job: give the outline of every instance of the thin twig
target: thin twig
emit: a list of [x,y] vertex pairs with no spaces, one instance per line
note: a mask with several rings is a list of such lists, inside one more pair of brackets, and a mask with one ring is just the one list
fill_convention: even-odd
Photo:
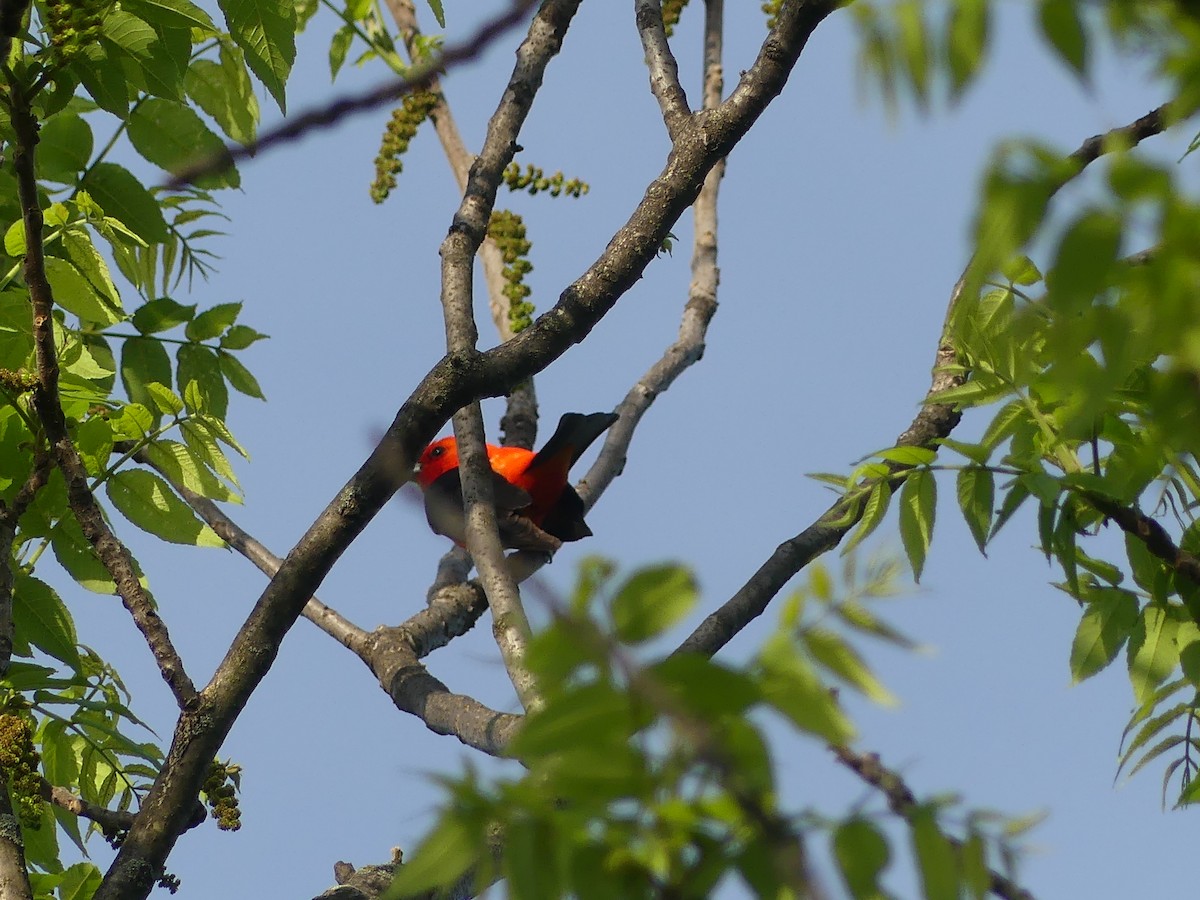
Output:
[[[704,352],[707,329],[718,307],[719,268],[717,258],[717,216],[719,187],[725,171],[726,161],[722,158],[710,170],[693,206],[693,252],[691,264],[692,278],[677,338],[659,359],[633,386],[616,409],[619,419],[609,431],[599,456],[580,484],[579,493],[588,509],[624,469],[630,444],[637,426],[654,401],[688,368],[700,360]],[[722,46],[723,42],[723,0],[709,0],[706,9],[703,56],[703,109],[712,111],[720,105],[723,88]]]
[[[858,753],[846,747],[830,746],[831,750],[838,761],[864,781],[881,792],[893,813],[911,823],[919,805],[915,795],[899,774],[884,766],[878,755]],[[989,888],[992,893],[1007,900],[1034,900],[1033,895],[1009,878],[994,870],[989,869]],[[953,837],[945,836],[958,852],[962,850],[962,843]]]
[[[801,533],[783,542],[733,597],[705,619],[682,643],[676,652],[696,652],[712,656],[765,610],[770,601],[794,575],[819,556],[836,546],[857,523],[861,514],[861,505],[841,498]],[[959,354],[951,332],[951,324],[963,293],[971,266],[969,262],[967,268],[953,289],[939,340],[927,401],[909,426],[897,439],[896,446],[919,446],[937,451],[938,440],[949,435],[961,418],[961,413],[952,405],[929,402],[936,394],[965,382],[970,371],[960,364]],[[1170,104],[1164,104],[1133,123],[1087,139],[1069,158],[1076,163],[1073,178],[1102,155],[1116,149],[1126,149],[1166,128]],[[893,464],[886,478],[892,481],[902,480],[906,467]],[[1055,187],[1055,192],[1070,181],[1067,177]]]
[[355,114],[368,111],[395,101],[407,94],[424,89],[442,73],[457,65],[473,60],[496,40],[522,21],[529,10],[536,5],[536,0],[514,0],[507,9],[487,21],[466,41],[447,47],[437,58],[417,63],[407,78],[396,79],[359,94],[340,98],[324,106],[304,113],[246,144],[230,144],[209,158],[200,160],[177,174],[165,185],[168,190],[180,190],[204,176],[222,173],[231,166],[275,146],[292,142],[318,129],[330,127]]

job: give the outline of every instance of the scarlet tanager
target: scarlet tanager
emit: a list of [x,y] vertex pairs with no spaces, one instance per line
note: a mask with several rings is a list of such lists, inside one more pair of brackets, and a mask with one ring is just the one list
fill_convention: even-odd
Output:
[[[568,480],[569,469],[598,437],[619,418],[613,413],[564,413],[553,435],[537,453],[523,448],[485,445],[493,473],[493,492],[502,544],[507,548],[553,552],[564,542],[575,541],[593,534],[583,519],[584,504]],[[456,438],[448,436],[429,445],[421,455],[415,476],[423,492],[428,523],[435,532],[450,537],[460,545],[465,545],[465,521]]]

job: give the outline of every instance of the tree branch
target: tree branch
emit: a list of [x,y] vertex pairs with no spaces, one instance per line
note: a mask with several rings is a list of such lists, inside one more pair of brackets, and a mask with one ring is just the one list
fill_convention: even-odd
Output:
[[6,779],[0,779],[0,896],[6,900],[32,900],[33,894],[28,875],[28,870],[24,852],[24,844],[20,822],[14,809]]
[[673,141],[678,137],[685,123],[692,116],[684,89],[680,83],[677,64],[668,42],[662,17],[661,0],[635,0],[635,19],[640,38],[643,46],[651,90],[659,105],[668,134]]
[[39,203],[34,155],[37,138],[37,122],[18,84],[10,80],[13,128],[16,135],[13,162],[24,223],[26,250],[23,273],[32,303],[34,341],[38,382],[33,390],[33,407],[44,429],[55,462],[66,482],[69,504],[85,535],[114,581],[117,592],[149,646],[161,673],[181,710],[193,707],[198,695],[149,594],[139,582],[132,555],[110,529],[88,485],[86,469],[70,437],[59,397],[59,369],[54,332],[54,300],[45,269],[42,243],[44,222]]
[[[893,813],[911,823],[919,805],[914,794],[899,774],[885,767],[877,754],[861,754],[844,747],[830,746],[831,750],[839,762],[868,784],[881,792]],[[990,892],[1007,900],[1034,900],[1032,894],[1001,873],[989,869]],[[962,850],[962,842],[950,836],[945,836],[958,852]]]
[[[691,264],[692,277],[677,339],[654,365],[636,382],[616,409],[619,419],[609,430],[599,456],[578,487],[580,495],[588,509],[624,468],[634,432],[641,419],[659,395],[666,391],[683,372],[703,357],[707,329],[718,307],[719,268],[717,262],[717,206],[719,187],[725,171],[725,159],[720,159],[709,172],[693,206],[693,252]],[[719,106],[723,89],[722,47],[723,43],[723,0],[709,0],[706,7],[703,58],[703,109],[712,110]]]
[[[695,198],[710,168],[733,148],[784,85],[811,32],[836,6],[834,0],[795,0],[783,7],[757,58],[728,102],[687,127],[627,224],[619,230],[596,262],[563,293],[555,307],[511,340],[482,354],[449,355],[434,366],[406,402],[369,458],[307,530],[268,585],[201,698],[200,709],[182,714],[163,768],[96,896],[97,900],[124,900],[146,896],[181,827],[180,807],[196,794],[209,764],[249,696],[272,665],[280,643],[329,569],[401,484],[410,478],[413,460],[453,412],[482,397],[502,395],[541,370],[583,338],[640,276],[674,223]],[[488,136],[467,188],[468,209],[490,209],[500,171],[511,157],[515,131],[574,13],[578,0],[546,0],[536,13],[503,100],[489,126]],[[481,241],[482,230],[475,218],[458,216],[452,228]]]

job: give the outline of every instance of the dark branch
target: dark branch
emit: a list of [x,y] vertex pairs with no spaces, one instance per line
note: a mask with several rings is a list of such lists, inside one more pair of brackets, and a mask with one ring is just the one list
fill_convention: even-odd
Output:
[[[865,782],[878,790],[883,794],[892,812],[907,821],[911,822],[919,804],[914,794],[898,773],[886,768],[876,754],[859,754],[845,747],[830,747],[837,760]],[[1001,873],[989,869],[990,892],[1007,900],[1034,900],[1032,894]],[[959,852],[963,843],[947,835],[947,839]]]
[[10,81],[12,100],[12,123],[16,138],[13,162],[24,223],[26,250],[23,271],[32,304],[37,383],[33,391],[33,407],[44,430],[53,457],[66,482],[70,508],[115,584],[117,593],[145,639],[180,709],[193,707],[198,695],[147,590],[140,584],[131,552],[115,537],[89,487],[86,469],[71,439],[59,396],[59,369],[54,331],[54,299],[45,269],[42,239],[44,222],[39,203],[34,153],[37,140],[37,121],[19,85]]
[[407,94],[427,88],[451,67],[470,61],[511,28],[519,24],[535,4],[534,0],[515,0],[508,9],[486,22],[466,41],[449,47],[436,59],[416,63],[407,78],[396,79],[360,94],[338,99],[323,107],[306,112],[247,144],[230,144],[214,157],[200,161],[176,175],[165,186],[170,190],[180,190],[203,176],[220,173],[243,159],[254,156],[277,145],[290,143],[315,130],[331,127],[352,115],[371,110],[395,101]]

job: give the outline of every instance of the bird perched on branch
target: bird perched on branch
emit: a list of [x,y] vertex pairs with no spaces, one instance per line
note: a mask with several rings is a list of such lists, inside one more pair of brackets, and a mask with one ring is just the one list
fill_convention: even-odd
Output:
[[[493,473],[492,485],[502,546],[509,548],[553,553],[565,542],[575,541],[593,534],[583,518],[584,504],[568,480],[569,470],[592,443],[619,418],[614,413],[564,413],[553,435],[537,453],[523,448],[485,445]],[[465,546],[465,519],[456,438],[448,436],[429,445],[422,453],[416,469],[416,479],[424,494],[427,519],[433,530]]]

